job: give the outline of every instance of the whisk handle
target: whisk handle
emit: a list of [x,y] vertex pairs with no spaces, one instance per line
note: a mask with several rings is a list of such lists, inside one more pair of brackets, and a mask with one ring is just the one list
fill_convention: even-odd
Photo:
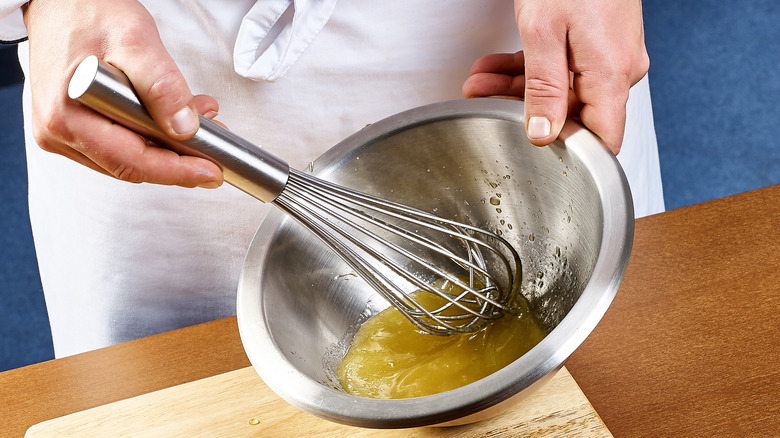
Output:
[[71,79],[68,90],[70,98],[77,100],[96,111],[162,146],[181,154],[198,156],[211,160],[221,167],[226,181],[262,201],[271,202],[281,193],[287,182],[290,169],[286,162],[206,118],[200,115],[200,127],[194,137],[185,141],[177,141],[167,136],[153,120],[139,99],[128,78],[122,71],[100,60],[94,56],[89,56],[80,63]]

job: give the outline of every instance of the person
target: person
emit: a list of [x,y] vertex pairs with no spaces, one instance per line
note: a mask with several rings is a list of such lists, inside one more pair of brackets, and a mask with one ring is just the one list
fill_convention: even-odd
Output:
[[26,76],[23,100],[27,148],[30,215],[56,355],[60,357],[180,327],[235,314],[235,292],[245,252],[268,206],[225,184],[219,168],[207,160],[163,150],[67,98],[67,82],[79,61],[92,53],[126,72],[156,122],[172,137],[185,140],[198,129],[197,113],[215,119],[299,169],[366,124],[427,103],[462,97],[505,95],[524,97],[528,137],[537,146],[554,141],[567,115],[580,118],[617,155],[627,174],[639,216],[663,211],[660,174],[647,79],[648,57],[644,46],[641,2],[541,0],[491,1],[454,0],[337,2],[333,0],[132,0],[59,2],[0,0],[0,40],[19,42],[19,59]]

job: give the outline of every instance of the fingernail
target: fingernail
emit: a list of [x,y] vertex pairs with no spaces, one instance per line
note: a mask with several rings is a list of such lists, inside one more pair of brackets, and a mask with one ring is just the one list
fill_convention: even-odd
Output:
[[206,118],[211,120],[218,116],[218,112],[217,111],[209,110],[204,114],[202,115]]
[[207,181],[198,185],[198,187],[208,189],[213,189],[217,188],[221,186],[221,183],[217,181]]
[[175,113],[171,120],[171,126],[175,133],[182,135],[188,134],[196,130],[198,126],[198,119],[194,112],[189,107],[185,107]]
[[534,139],[545,138],[549,136],[551,131],[551,123],[546,117],[534,116],[529,118],[527,132],[529,138]]

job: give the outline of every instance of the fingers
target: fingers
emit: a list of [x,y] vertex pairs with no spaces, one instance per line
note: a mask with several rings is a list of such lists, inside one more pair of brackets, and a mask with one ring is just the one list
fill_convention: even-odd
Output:
[[623,39],[605,39],[603,34],[584,31],[581,27],[573,30],[570,37],[580,43],[582,47],[608,47],[603,50],[584,50],[572,51],[570,58],[571,68],[574,72],[573,87],[578,99],[583,104],[580,114],[581,121],[592,131],[600,137],[613,153],[618,154],[622,146],[626,119],[626,109],[630,88],[640,80],[648,72],[649,60],[644,44],[644,38],[641,23],[641,11],[628,10],[623,13],[627,16],[615,21],[627,23],[639,23],[633,28],[622,32]]
[[479,59],[474,63],[471,69],[471,75],[464,83],[462,89],[463,96],[467,98],[493,96],[505,96],[522,97],[524,93],[524,80],[523,75],[524,69],[523,52],[518,52],[514,54],[495,54],[486,56]]
[[[216,188],[222,184],[222,172],[216,164],[202,158],[187,156],[180,156],[174,152],[157,146],[150,141],[101,116],[84,107],[77,107],[68,112],[68,116],[60,121],[61,126],[54,131],[50,129],[45,132],[46,137],[42,139],[40,133],[36,134],[36,141],[45,150],[63,155],[92,169],[120,180],[134,183],[151,182],[158,184],[191,187]],[[57,133],[56,140],[52,140],[49,136],[52,132]]]
[[621,148],[629,89],[645,75],[649,67],[649,62],[644,44],[641,1],[592,0],[587,2],[573,2],[566,0],[515,0],[516,19],[524,50],[514,54],[501,54],[485,56],[476,61],[462,90],[465,97],[488,96],[522,96],[525,101],[526,132],[531,143],[542,146],[550,143],[558,137],[567,116],[577,117],[615,153]]
[[181,140],[191,137],[198,128],[197,113],[213,119],[219,110],[216,100],[206,95],[193,96],[182,75],[160,41],[154,21],[145,9],[136,0],[117,0],[110,2],[73,1],[67,2],[31,2],[25,10],[29,39],[33,134],[37,144],[44,150],[60,154],[97,171],[125,181],[180,185],[186,187],[215,187],[221,185],[223,177],[220,167],[205,159],[180,155],[161,148],[66,97],[67,83],[76,65],[88,55],[94,54],[125,71],[155,120],[171,137]]
[[582,123],[599,136],[614,154],[618,154],[622,146],[626,117],[626,105],[628,98],[628,92],[630,85],[618,85],[590,74],[575,75],[574,85],[578,98],[582,103],[582,108],[579,115]]
[[159,147],[150,141],[99,115],[84,107],[73,104],[73,108],[63,110],[59,115],[51,115],[46,129],[34,128],[34,136],[39,146],[47,151],[60,154],[92,169],[120,180],[135,183],[149,182],[158,184],[210,188],[220,187],[223,180],[221,169],[210,161],[197,157],[181,156],[172,151]]
[[[571,73],[568,68],[579,68],[574,63],[566,67],[566,74],[560,77],[545,79],[545,74],[533,75],[534,67],[529,67],[527,76],[524,51],[513,54],[494,54],[478,59],[471,69],[471,76],[463,83],[463,97],[511,96],[525,98],[526,119],[528,135],[533,144],[542,145],[549,144],[557,137],[567,116],[578,118],[590,129],[599,135],[615,154],[620,150],[625,122],[625,106],[628,96],[628,89],[637,80],[607,80],[604,73],[591,72]],[[557,82],[554,87],[533,86],[534,82],[546,84]],[[549,71],[551,67],[539,67],[535,69],[544,72]],[[525,90],[529,80],[533,88]]]
[[519,51],[515,53],[501,53],[488,55],[478,59],[473,65],[471,69],[471,74],[488,73],[492,73],[515,76],[523,75],[525,71],[525,59],[523,51]]
[[564,123],[570,108],[577,108],[576,98],[571,91],[565,32],[557,33],[550,27],[546,32],[529,32],[529,36],[524,39],[524,50],[513,54],[493,54],[478,59],[471,68],[471,75],[464,83],[462,90],[464,97],[499,96],[511,96],[524,97],[525,107],[526,131],[531,143],[542,146],[550,143],[556,139]]
[[556,26],[550,22],[540,24],[526,23],[519,20],[518,24],[523,42],[525,67],[525,111],[526,129],[529,140],[532,144],[541,146],[549,144],[558,137],[567,116],[570,86],[566,31],[564,27]]
[[219,107],[218,102],[210,96],[206,95],[195,95],[192,102],[194,108],[197,113],[213,121],[217,115],[218,117]]
[[[191,138],[199,128],[198,113],[212,119],[217,115],[219,107],[215,99],[205,95],[193,96],[183,76],[173,60],[161,44],[155,31],[134,34],[137,39],[125,38],[125,45],[120,52],[123,56],[117,62],[133,84],[141,100],[155,121],[167,135],[177,140],[185,140]],[[134,182],[154,182],[158,184],[213,188],[222,185],[222,172],[216,164],[198,157],[182,156],[144,140],[116,125],[111,125],[103,132],[105,136],[114,135],[124,139],[124,147],[104,149],[100,155],[87,155],[119,179]]]
[[116,45],[116,50],[106,56],[105,60],[122,70],[129,78],[151,116],[167,135],[177,140],[185,140],[192,137],[198,129],[198,111],[193,101],[193,96],[181,72],[162,44],[156,27],[151,17],[147,15],[139,15],[133,18],[135,22],[126,23],[126,27],[118,37],[120,44]]
[[464,83],[462,90],[463,95],[468,98],[477,97],[500,96],[523,96],[525,88],[524,80],[524,76],[510,76],[501,74],[489,73],[478,73],[469,77]]

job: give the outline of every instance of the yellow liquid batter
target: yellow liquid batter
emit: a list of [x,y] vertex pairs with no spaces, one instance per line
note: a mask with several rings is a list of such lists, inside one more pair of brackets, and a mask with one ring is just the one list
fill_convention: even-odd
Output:
[[[396,309],[391,307],[372,317],[361,326],[354,338],[348,352],[337,368],[337,376],[344,390],[353,395],[382,399],[419,397],[449,390],[474,382],[506,366],[524,354],[540,341],[545,334],[536,319],[529,313],[527,300],[520,298],[515,306],[518,314],[506,314],[475,333],[440,336],[422,332]],[[416,300],[442,300],[431,293],[418,293]]]

